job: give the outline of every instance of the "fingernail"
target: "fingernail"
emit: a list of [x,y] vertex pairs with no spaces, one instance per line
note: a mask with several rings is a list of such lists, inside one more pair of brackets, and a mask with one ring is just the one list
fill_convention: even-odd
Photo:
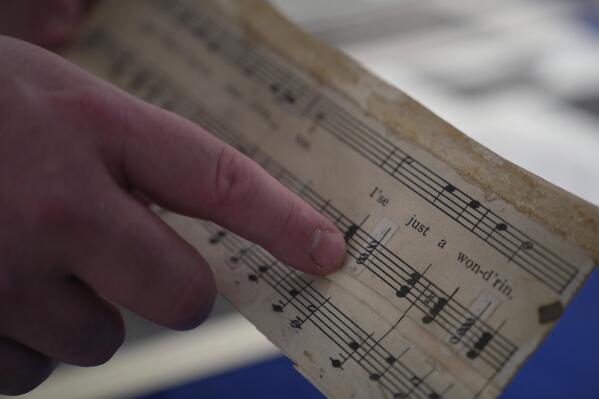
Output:
[[345,242],[340,232],[331,232],[319,229],[313,233],[310,250],[310,256],[312,260],[317,266],[319,270],[330,271],[330,272],[334,271],[340,267],[345,257],[346,251]]

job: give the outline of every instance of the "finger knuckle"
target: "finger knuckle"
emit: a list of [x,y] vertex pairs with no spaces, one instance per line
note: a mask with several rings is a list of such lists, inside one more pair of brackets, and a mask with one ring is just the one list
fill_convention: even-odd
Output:
[[233,208],[239,208],[252,198],[254,191],[254,172],[250,161],[234,149],[225,145],[221,151],[218,157],[215,168],[213,189],[212,204],[211,208],[216,210],[221,209],[227,210]]

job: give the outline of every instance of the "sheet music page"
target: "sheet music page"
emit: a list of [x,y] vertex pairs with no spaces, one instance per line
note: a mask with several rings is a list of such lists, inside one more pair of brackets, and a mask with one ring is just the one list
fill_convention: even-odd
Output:
[[296,364],[299,371],[330,398],[491,398],[497,396],[544,338],[597,262],[598,209],[505,162],[456,131],[398,90],[389,87],[340,54],[298,31],[262,1],[139,0],[123,2],[114,0],[101,2],[67,57],[93,73],[146,100],[192,120],[248,156],[328,218],[345,234],[349,255],[342,271],[323,279],[299,273],[276,261],[269,253],[213,224],[161,211],[162,217],[206,257],[217,276],[219,291]]

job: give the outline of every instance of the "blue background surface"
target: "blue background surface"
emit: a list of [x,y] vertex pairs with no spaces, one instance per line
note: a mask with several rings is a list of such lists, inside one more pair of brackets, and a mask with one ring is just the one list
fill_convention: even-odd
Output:
[[[501,397],[502,399],[539,398],[549,399],[558,398],[594,399],[599,397],[599,313],[596,308],[599,303],[599,271],[593,274],[568,308],[555,328],[537,352],[532,356]],[[240,398],[286,398],[319,399],[324,397],[293,368],[291,362],[283,357],[231,371],[206,379],[192,382],[160,392],[145,396],[142,399]]]

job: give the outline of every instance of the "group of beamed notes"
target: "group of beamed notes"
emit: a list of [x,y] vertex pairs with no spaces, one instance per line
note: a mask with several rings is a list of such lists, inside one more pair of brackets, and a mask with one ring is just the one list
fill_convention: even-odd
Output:
[[88,70],[146,100],[188,118],[248,156],[330,220],[344,233],[349,255],[343,270],[325,278],[314,278],[286,267],[264,250],[215,225],[158,210],[164,219],[203,253],[214,269],[220,292],[295,363],[298,370],[330,398],[461,398],[496,397],[545,337],[597,262],[599,249],[591,244],[599,221],[598,209],[511,165],[470,140],[399,91],[388,86],[344,56],[302,33],[261,0],[161,0],[121,2],[110,0],[97,6],[68,57]]

